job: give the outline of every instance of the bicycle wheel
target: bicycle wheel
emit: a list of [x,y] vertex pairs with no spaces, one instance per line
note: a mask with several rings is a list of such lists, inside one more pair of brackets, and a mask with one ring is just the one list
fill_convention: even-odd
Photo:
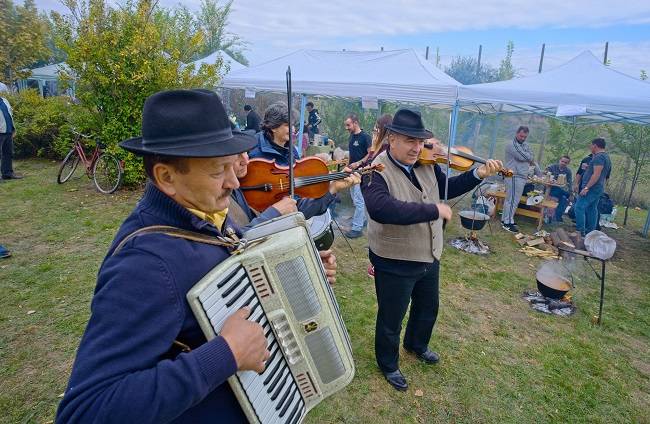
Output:
[[69,152],[64,159],[60,167],[57,177],[57,183],[61,184],[67,181],[71,178],[75,171],[80,161],[80,158],[76,150],[73,147]]
[[117,190],[121,182],[122,176],[122,170],[119,161],[113,156],[105,153],[100,155],[93,166],[93,180],[96,187],[101,193],[110,194]]

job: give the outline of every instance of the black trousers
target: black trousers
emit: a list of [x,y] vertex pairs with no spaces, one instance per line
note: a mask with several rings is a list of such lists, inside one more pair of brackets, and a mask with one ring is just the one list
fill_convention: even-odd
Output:
[[411,308],[404,338],[404,347],[419,354],[426,351],[438,313],[439,305],[439,261],[425,266],[422,272],[412,276],[403,276],[375,269],[375,283],[378,305],[375,339],[375,350],[378,366],[384,372],[393,372],[399,368],[399,345],[402,323],[410,302]]
[[13,156],[13,141],[11,133],[2,133],[0,136],[0,172],[3,177],[7,177],[13,174],[12,162]]

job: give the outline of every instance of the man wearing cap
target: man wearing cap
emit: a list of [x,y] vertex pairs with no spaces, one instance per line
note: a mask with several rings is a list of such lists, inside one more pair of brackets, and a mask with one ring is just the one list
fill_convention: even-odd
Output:
[[[261,131],[255,135],[258,144],[248,153],[250,158],[260,158],[275,161],[278,166],[289,166],[289,119],[287,106],[281,102],[270,105],[265,112]],[[361,181],[358,177],[353,177],[331,182],[329,192],[320,198],[315,199],[307,198],[299,199],[297,206],[299,211],[308,219],[314,216],[324,214],[327,210],[328,206],[336,200],[336,193]],[[301,159],[296,149],[292,145],[294,160]],[[348,167],[346,171],[351,172]]]
[[[119,143],[123,148],[142,156],[149,181],[142,198],[120,228],[100,268],[91,308],[91,315],[79,347],[67,390],[59,406],[56,419],[57,423],[98,422],[177,423],[246,422],[245,416],[226,380],[238,370],[263,371],[269,354],[261,325],[246,319],[251,312],[245,308],[234,312],[226,321],[219,336],[207,342],[186,300],[186,294],[204,275],[229,256],[227,247],[206,242],[234,233],[227,215],[231,192],[239,186],[233,167],[238,155],[254,146],[255,138],[244,134],[233,136],[223,105],[215,93],[205,90],[177,90],[157,93],[147,99],[143,109],[142,136]],[[180,229],[179,233],[190,233],[194,238],[190,239],[159,232],[138,231],[148,227],[161,225]]]
[[[441,201],[445,196],[445,174],[438,165],[419,165],[417,161],[425,140],[433,137],[432,133],[424,128],[420,113],[402,108],[395,115],[392,124],[387,125],[389,148],[373,159],[373,164],[384,164],[384,170],[364,177],[361,186],[369,216],[368,235],[370,260],[375,269],[375,284],[378,306],[375,340],[375,350],[377,363],[388,382],[397,390],[405,391],[408,387],[406,379],[399,369],[399,346],[402,321],[410,302],[411,308],[403,342],[403,348],[427,364],[436,364],[440,356],[427,348],[438,313],[439,263],[443,246],[443,222],[452,219],[451,208]],[[485,165],[448,179],[448,197],[453,198],[469,191],[479,184],[483,178],[495,174],[503,166],[499,160],[488,160]]]

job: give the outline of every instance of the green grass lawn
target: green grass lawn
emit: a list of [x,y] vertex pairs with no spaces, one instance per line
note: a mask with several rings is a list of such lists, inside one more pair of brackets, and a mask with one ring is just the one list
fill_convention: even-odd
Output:
[[[376,306],[373,282],[366,274],[367,257],[366,238],[352,240],[352,252],[339,236],[335,244],[340,272],[335,289],[352,340],[357,370],[352,384],[314,409],[307,422],[399,423],[406,422],[650,422],[650,279],[648,275],[650,241],[638,235],[645,220],[645,211],[632,211],[628,229],[605,230],[618,241],[618,250],[607,266],[607,286],[602,327],[591,324],[598,310],[598,281],[588,268],[580,267],[573,296],[579,310],[573,317],[561,318],[533,312],[520,297],[523,290],[535,287],[534,272],[540,261],[520,254],[511,236],[493,223],[479,234],[494,251],[487,257],[477,257],[446,248],[443,256],[441,282],[441,310],[430,345],[442,357],[440,365],[426,366],[405,353],[400,364],[411,385],[406,393],[395,392],[383,379],[374,361],[373,341]],[[98,194],[85,176],[60,186],[56,184],[57,164],[46,161],[17,161],[16,170],[27,175],[23,180],[0,183],[0,243],[11,249],[14,257],[0,261],[0,422],[25,423],[51,421],[67,383],[74,355],[87,320],[98,267],[115,232],[140,196],[140,191],[122,191],[110,196]],[[456,219],[447,228],[447,239],[465,233]],[[523,230],[533,232],[533,220],[519,219]]]

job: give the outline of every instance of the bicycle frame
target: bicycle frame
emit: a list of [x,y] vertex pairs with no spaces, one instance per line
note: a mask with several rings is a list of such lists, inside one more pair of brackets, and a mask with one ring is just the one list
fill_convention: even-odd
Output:
[[74,147],[83,163],[86,170],[86,174],[91,177],[93,165],[98,158],[100,154],[100,150],[99,146],[95,145],[95,147],[89,160],[79,139],[76,139],[74,145]]

